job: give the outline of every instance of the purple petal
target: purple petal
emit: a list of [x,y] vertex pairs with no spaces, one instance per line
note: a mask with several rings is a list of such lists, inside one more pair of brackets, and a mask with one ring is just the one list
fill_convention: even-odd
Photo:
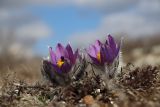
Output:
[[114,54],[112,50],[109,46],[107,46],[105,47],[106,55],[106,62],[111,63],[113,62],[114,58]]
[[89,55],[96,58],[97,56],[97,54],[95,46],[91,45],[87,51]]
[[69,55],[73,56],[73,51],[69,43],[66,47],[67,52],[68,50]]
[[59,60],[61,57],[62,56],[66,57],[67,55],[65,48],[59,43],[58,42],[56,49],[56,55],[58,58]]
[[56,64],[57,60],[56,62],[56,56],[53,50],[52,51],[52,47],[49,47],[49,51],[51,62],[54,64]]
[[62,70],[56,65],[58,64],[52,64],[54,69],[57,71],[55,72],[62,73]]
[[66,73],[70,71],[72,67],[71,63],[70,65],[66,60],[65,62],[62,66],[61,68],[62,72],[65,72]]
[[105,62],[105,50],[102,46],[100,51],[101,59],[101,64],[103,65]]
[[70,45],[68,44],[66,47],[67,53],[68,51],[68,57],[69,59],[73,64],[74,60],[74,56],[73,51]]
[[109,45],[115,54],[116,50],[116,44],[114,38],[110,35],[108,35]]
[[99,40],[96,40],[95,45],[94,45],[96,49],[96,51],[100,52],[100,51],[102,44]]
[[89,56],[93,62],[94,63],[98,65],[99,64],[101,63],[97,60],[98,59],[90,55]]
[[109,45],[108,42],[107,38],[105,44],[105,45]]

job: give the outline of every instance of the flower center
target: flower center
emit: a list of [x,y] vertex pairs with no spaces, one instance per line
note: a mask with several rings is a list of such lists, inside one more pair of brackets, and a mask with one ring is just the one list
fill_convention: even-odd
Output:
[[62,55],[61,59],[58,60],[57,65],[60,69],[61,67],[64,63],[64,57]]
[[99,51],[97,54],[97,58],[100,63],[101,61],[101,55]]

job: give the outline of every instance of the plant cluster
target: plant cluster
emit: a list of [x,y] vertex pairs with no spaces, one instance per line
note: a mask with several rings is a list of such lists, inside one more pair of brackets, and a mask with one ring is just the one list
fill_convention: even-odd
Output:
[[103,43],[99,40],[96,40],[96,42],[85,49],[80,51],[80,49],[78,49],[74,52],[72,48],[69,43],[65,48],[62,44],[58,43],[55,51],[51,48],[53,47],[49,47],[49,58],[44,60],[43,61],[42,72],[43,76],[49,80],[53,83],[61,85],[64,85],[71,82],[73,80],[79,80],[85,73],[85,69],[89,66],[87,65],[91,65],[91,68],[98,68],[103,76],[105,79],[105,81],[107,81],[113,78],[115,78],[114,77],[118,71],[119,61],[120,47],[120,43],[117,43],[111,35],[108,35],[108,38],[107,38],[105,43]]

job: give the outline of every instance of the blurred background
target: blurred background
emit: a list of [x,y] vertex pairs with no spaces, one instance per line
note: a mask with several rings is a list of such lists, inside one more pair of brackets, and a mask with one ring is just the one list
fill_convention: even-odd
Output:
[[37,78],[41,78],[40,71],[41,62],[42,58],[48,56],[48,46],[54,46],[59,42],[66,45],[69,41],[74,48],[80,47],[82,48],[86,47],[97,39],[103,40],[109,34],[113,35],[119,42],[121,37],[123,37],[123,41],[122,50],[124,63],[131,62],[137,66],[141,66],[147,64],[156,65],[160,64],[160,0],[0,0],[0,74],[1,72],[0,80],[5,75],[10,73],[14,73],[18,78],[26,81],[32,83],[37,81]]

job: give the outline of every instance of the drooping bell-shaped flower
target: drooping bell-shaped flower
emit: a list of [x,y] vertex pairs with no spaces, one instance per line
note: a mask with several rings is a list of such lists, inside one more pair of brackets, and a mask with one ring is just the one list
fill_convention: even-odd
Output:
[[63,73],[63,72],[67,73],[67,72],[71,71],[71,70],[73,66],[76,62],[76,60],[78,55],[78,51],[77,49],[75,53],[74,53],[69,43],[65,48],[59,43],[58,42],[55,53],[52,49],[52,47],[49,47],[50,60],[55,70],[59,73]]

